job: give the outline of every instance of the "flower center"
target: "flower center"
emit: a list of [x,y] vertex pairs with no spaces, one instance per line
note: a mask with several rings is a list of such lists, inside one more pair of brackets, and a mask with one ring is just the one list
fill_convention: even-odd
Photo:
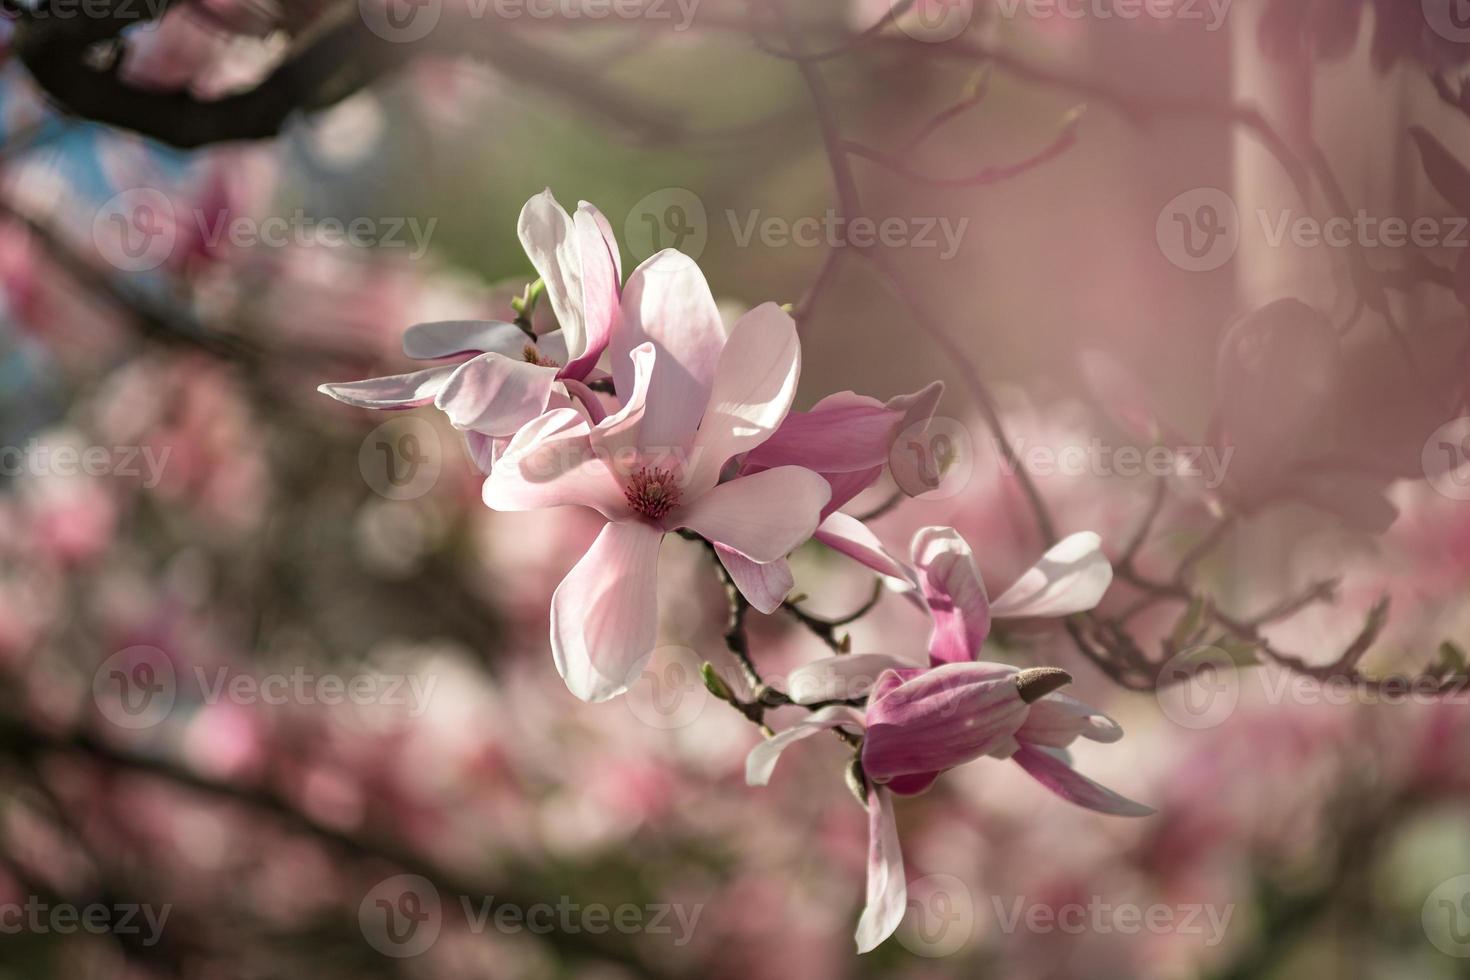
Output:
[[552,359],[545,357],[534,344],[527,342],[523,349],[523,356],[524,360],[530,363],[546,367],[558,367],[562,366]]
[[625,497],[635,512],[652,521],[659,521],[680,503],[681,491],[673,469],[651,468],[644,466],[632,474],[625,489]]

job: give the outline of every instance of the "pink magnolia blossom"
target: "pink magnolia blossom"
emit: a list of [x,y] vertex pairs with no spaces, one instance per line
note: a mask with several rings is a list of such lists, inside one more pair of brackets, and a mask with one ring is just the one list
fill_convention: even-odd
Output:
[[827,482],[809,469],[791,465],[726,478],[726,463],[764,443],[786,418],[799,377],[800,351],[794,321],[774,303],[758,307],[739,319],[727,335],[704,277],[691,259],[671,250],[656,254],[630,275],[622,301],[622,324],[611,340],[612,371],[625,401],[616,413],[598,419],[577,408],[556,408],[519,429],[485,483],[484,500],[491,509],[513,511],[574,504],[599,512],[609,523],[554,593],[551,610],[551,644],[557,668],[574,694],[587,701],[603,701],[625,691],[654,649],[657,626],[656,572],[660,543],[667,532],[686,529],[757,564],[774,563],[810,537],[832,492]]
[[892,565],[933,618],[927,669],[884,654],[844,655],[822,659],[797,670],[788,679],[794,701],[810,704],[868,694],[866,712],[845,704],[823,706],[803,722],[754,747],[747,760],[747,782],[764,786],[784,748],[817,732],[837,727],[864,733],[860,758],[867,782],[870,837],[867,905],[856,933],[859,952],[872,950],[897,928],[905,909],[905,882],[890,794],[911,795],[926,791],[944,770],[984,757],[1015,760],[1029,775],[1066,800],[1106,814],[1144,816],[1154,811],[1115,793],[1072,770],[1065,750],[1078,736],[1101,742],[1118,741],[1123,729],[1101,712],[1055,690],[1071,678],[1056,669],[1023,670],[1007,665],[975,661],[994,616],[1060,616],[1094,607],[1111,581],[1111,572],[1096,535],[1085,533],[1063,539],[991,606],[968,545],[952,528],[924,528],[914,537],[912,570],[903,568],[873,539],[874,554]]
[[519,223],[520,240],[542,280],[560,328],[532,339],[514,324],[495,321],[446,321],[410,326],[403,339],[404,354],[415,359],[454,359],[449,363],[406,374],[356,382],[321,385],[320,391],[348,404],[373,409],[407,409],[432,403],[447,415],[454,426],[468,434],[478,459],[485,460],[495,439],[503,443],[524,425],[551,409],[569,406],[571,397],[580,399],[589,413],[601,416],[600,403],[586,386],[619,318],[621,259],[609,224],[596,208],[582,201],[574,217],[566,213],[548,190],[531,199],[522,210]]

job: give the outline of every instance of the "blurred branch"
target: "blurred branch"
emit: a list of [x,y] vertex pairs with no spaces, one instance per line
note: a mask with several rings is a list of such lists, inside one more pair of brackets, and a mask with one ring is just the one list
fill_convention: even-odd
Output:
[[[81,758],[113,770],[160,779],[178,788],[237,804],[274,818],[290,831],[304,834],[357,859],[381,861],[430,880],[441,893],[456,896],[493,896],[497,903],[527,908],[544,899],[519,893],[501,883],[487,884],[458,876],[388,842],[357,836],[323,823],[302,811],[285,797],[266,787],[253,788],[210,779],[159,755],[135,753],[104,742],[85,732],[51,733],[8,716],[0,715],[0,751],[31,765],[44,756]],[[659,976],[667,975],[655,962],[638,959],[630,949],[605,937],[574,930],[554,933],[558,946],[584,958],[604,959]]]

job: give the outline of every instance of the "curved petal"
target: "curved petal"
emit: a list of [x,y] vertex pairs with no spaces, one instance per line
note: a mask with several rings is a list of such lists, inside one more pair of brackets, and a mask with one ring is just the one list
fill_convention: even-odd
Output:
[[820,476],[798,467],[782,467],[747,476],[742,476],[716,487],[670,515],[670,528],[689,528],[717,545],[721,544],[759,563],[773,562],[784,557],[810,537],[817,527],[821,509],[831,492]]
[[870,699],[866,714],[867,728],[862,751],[863,767],[869,776],[880,783],[897,776],[946,770],[985,755],[1001,740],[1012,737],[1024,722],[1029,709],[1014,681],[1015,668],[987,663],[953,663],[928,670],[890,689]]
[[776,431],[747,457],[746,465],[763,468],[781,465],[801,465],[822,473],[843,473],[880,467],[887,462],[896,436],[905,426],[928,419],[944,389],[942,382],[935,382],[920,391],[891,399],[886,403],[848,391],[830,395],[805,412],[791,412]]
[[551,361],[559,365],[566,365],[570,359],[565,332],[559,328],[541,335],[536,339],[535,344],[537,352],[543,359]]
[[906,878],[891,796],[882,787],[870,786],[868,794],[869,844],[865,906],[855,936],[858,952],[865,953],[873,950],[896,931],[904,916],[907,906]]
[[693,442],[690,492],[699,495],[715,485],[726,461],[759,445],[780,427],[792,403],[800,372],[800,348],[795,321],[775,303],[766,303],[748,312],[736,322],[721,353],[711,385],[709,400]]
[[848,654],[826,657],[804,665],[790,672],[786,677],[785,692],[796,704],[807,704],[835,700],[849,700],[863,697],[871,691],[876,681],[886,670],[909,668],[914,666],[888,654],[871,653],[867,654]]
[[957,531],[948,527],[926,527],[917,532],[912,543],[912,557],[919,574],[919,584],[933,622],[929,643],[929,658],[933,664],[963,662],[976,659],[990,629],[990,611],[983,581],[977,569],[969,545]]
[[434,401],[440,390],[458,366],[451,364],[406,374],[352,382],[323,384],[318,387],[318,391],[346,404],[368,409],[406,409],[425,405]]
[[884,784],[885,788],[897,795],[908,796],[918,795],[928,790],[942,773],[936,772],[909,774],[895,777]]
[[579,354],[585,349],[585,331],[583,315],[580,244],[573,220],[556,200],[548,188],[530,199],[523,207],[518,222],[518,234],[523,247],[544,284],[546,295],[551,304],[570,351]]
[[653,379],[657,355],[652,343],[645,343],[634,349],[628,356],[633,372],[630,386],[619,390],[625,393],[623,403],[617,412],[607,416],[595,426],[591,434],[593,444],[609,461],[616,460],[620,472],[629,468],[636,463],[649,392]]
[[1102,550],[1099,536],[1091,532],[1081,532],[1067,537],[1048,550],[1039,562],[990,605],[994,617],[1017,617],[1064,616],[1094,608],[1112,582],[1112,568]]
[[616,242],[606,219],[596,208],[582,201],[573,219],[581,274],[581,303],[584,326],[582,346],[562,370],[563,377],[583,379],[596,365],[621,319],[620,300],[621,264]]
[[623,692],[637,678],[655,646],[657,631],[657,560],[663,533],[641,522],[608,523],[587,552],[557,588],[551,602],[551,646],[556,667],[574,695],[587,702],[605,701]]
[[435,405],[447,415],[455,428],[476,430],[492,436],[511,436],[525,424],[545,412],[555,383],[556,369],[493,353],[482,355],[460,365],[446,381],[435,398]]
[[408,327],[403,336],[402,343],[405,356],[416,359],[431,359],[446,358],[469,353],[497,353],[510,357],[520,357],[529,340],[525,333],[514,324],[498,321],[457,320],[420,323]]
[[523,511],[576,504],[597,510],[611,521],[626,518],[630,512],[622,487],[605,460],[593,450],[587,423],[575,408],[564,408],[545,414],[522,427],[501,454],[483,487],[484,504],[497,511]]
[[758,563],[723,545],[717,543],[714,548],[722,564],[741,593],[762,614],[770,614],[779,608],[794,586],[794,578],[788,563],[784,558],[773,562]]
[[1156,811],[1152,808],[1128,799],[1079,774],[1053,750],[1024,745],[1012,758],[1035,779],[1060,797],[1080,806],[1099,812],[1113,815],[1139,817],[1152,815]]
[[1113,719],[1071,696],[1055,692],[1043,697],[1034,703],[1025,723],[1017,733],[1017,738],[1022,742],[1057,748],[1065,748],[1080,736],[1097,742],[1110,743],[1120,740],[1124,731]]
[[622,295],[622,327],[612,338],[610,349],[616,388],[620,393],[632,385],[631,365],[627,357],[633,348],[651,341],[658,351],[658,367],[649,398],[644,445],[663,449],[688,448],[709,398],[710,387],[726,336],[719,312],[703,274],[693,260],[673,250],[664,250],[651,257],[630,274]]
[[822,521],[814,535],[818,541],[848,556],[884,576],[912,583],[912,573],[887,551],[875,534],[864,524],[856,518],[844,513],[832,513]]
[[801,722],[772,736],[752,748],[746,759],[746,783],[751,786],[766,786],[781,755],[791,744],[823,731],[845,725],[854,732],[862,731],[862,714],[857,709],[845,706],[831,706],[814,712]]

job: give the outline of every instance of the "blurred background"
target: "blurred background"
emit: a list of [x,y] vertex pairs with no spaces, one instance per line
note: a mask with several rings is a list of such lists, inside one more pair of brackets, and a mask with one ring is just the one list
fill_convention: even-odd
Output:
[[[1470,703],[1462,648],[1470,638],[1470,332],[1470,102],[1460,90],[1470,19],[1460,0],[887,0],[557,2],[185,0],[137,7],[123,30],[119,4],[6,4],[0,121],[0,976],[17,978],[1020,977],[1099,978],[1458,977],[1470,962]],[[1128,731],[1122,743],[1077,749],[1080,770],[1160,812],[1129,822],[1067,806],[1010,766],[977,762],[898,806],[912,902],[897,938],[859,959],[851,937],[863,898],[867,821],[843,785],[841,747],[818,738],[789,753],[767,789],[744,786],[744,757],[760,734],[698,682],[704,660],[731,678],[720,583],[698,546],[673,539],[663,552],[660,650],[627,698],[590,706],[570,696],[548,656],[548,599],[600,525],[579,512],[490,513],[464,441],[430,408],[388,417],[337,405],[315,386],[410,370],[398,347],[405,326],[434,319],[504,318],[533,273],[514,235],[519,207],[544,186],[609,216],[627,268],[668,245],[695,255],[730,318],[765,300],[796,304],[805,353],[799,408],[847,388],[884,399],[944,379],[939,421],[952,464],[935,492],[896,504],[882,485],[852,505],[899,555],[920,526],[952,523],[972,542],[993,596],[1046,550],[1025,483],[1036,486],[1058,533],[1096,530],[1120,573],[1100,613],[1081,622],[1013,625],[990,640],[987,659],[1061,666]],[[793,560],[808,610],[835,617],[863,604],[872,576],[816,544]],[[853,649],[922,658],[928,623],[893,597],[850,628]],[[827,650],[780,613],[750,621],[756,661],[773,678]],[[1007,460],[975,394],[982,378],[1019,457]],[[253,103],[207,104],[264,85],[280,111],[258,124]],[[361,35],[332,73],[304,71],[333,41]],[[885,230],[870,263],[855,216]]]

